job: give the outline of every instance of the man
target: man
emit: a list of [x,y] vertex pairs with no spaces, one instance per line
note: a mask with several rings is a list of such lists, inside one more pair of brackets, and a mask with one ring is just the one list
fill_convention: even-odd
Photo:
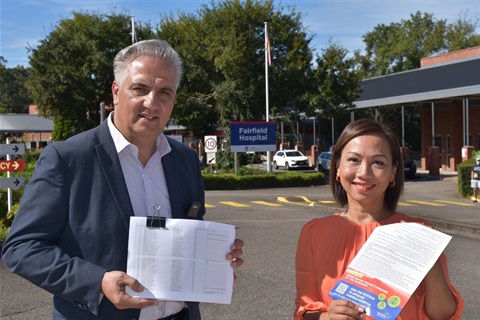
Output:
[[472,167],[471,174],[471,186],[473,189],[473,202],[477,204],[477,199],[478,191],[480,187],[480,157],[476,157],[476,164]]
[[[193,320],[200,319],[198,302],[162,301],[133,298],[124,292],[127,286],[138,292],[144,289],[139,282],[125,273],[127,261],[128,230],[130,215],[144,216],[153,214],[154,207],[161,207],[160,215],[175,218],[186,218],[193,201],[203,204],[195,219],[202,219],[205,213],[204,200],[204,188],[197,155],[192,149],[163,135],[163,130],[170,118],[177,90],[182,74],[182,61],[168,43],[160,40],[150,40],[137,43],[120,51],[114,59],[114,79],[112,90],[115,111],[95,129],[79,134],[63,142],[58,142],[46,147],[38,160],[34,174],[26,188],[16,217],[4,245],[2,258],[7,268],[48,291],[54,295],[53,319],[172,319]],[[226,258],[232,261],[232,267],[240,267],[243,242],[237,239]]]

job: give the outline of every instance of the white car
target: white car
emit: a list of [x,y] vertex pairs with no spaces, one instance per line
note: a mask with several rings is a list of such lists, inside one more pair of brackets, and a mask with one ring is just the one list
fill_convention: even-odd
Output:
[[308,158],[301,153],[300,151],[296,150],[281,150],[277,151],[273,158],[273,165],[276,170],[280,167],[285,167],[286,171],[292,168],[309,168],[310,166]]

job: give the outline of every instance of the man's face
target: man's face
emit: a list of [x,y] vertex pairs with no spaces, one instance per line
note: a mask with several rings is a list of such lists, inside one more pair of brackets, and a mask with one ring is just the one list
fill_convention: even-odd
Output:
[[112,92],[115,106],[114,119],[114,123],[117,128],[125,137],[130,142],[138,146],[142,144],[154,142],[157,137],[163,130],[170,118],[173,109],[176,93],[175,82],[176,76],[173,68],[167,65],[160,59],[147,56],[143,56],[133,61],[128,65],[125,80],[121,83],[114,82],[112,85]]

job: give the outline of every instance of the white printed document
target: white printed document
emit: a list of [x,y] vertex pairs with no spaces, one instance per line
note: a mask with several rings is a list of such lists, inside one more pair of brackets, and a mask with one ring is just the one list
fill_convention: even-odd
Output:
[[344,274],[329,294],[332,298],[337,299],[349,300],[364,307],[367,315],[375,319],[395,319],[428,272],[433,266],[451,239],[451,236],[418,223],[398,223],[377,227],[349,265]]
[[164,300],[205,302],[229,304],[231,300],[233,287],[233,269],[230,262],[225,259],[235,238],[235,227],[231,225],[205,221],[181,219],[166,219],[165,228],[147,226],[147,217],[131,217],[128,248],[127,274],[137,279],[146,289],[140,293],[136,292],[127,287],[127,293],[134,297]]

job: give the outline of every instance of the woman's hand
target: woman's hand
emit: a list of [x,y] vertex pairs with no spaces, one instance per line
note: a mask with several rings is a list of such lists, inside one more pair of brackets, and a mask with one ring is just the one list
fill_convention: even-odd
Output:
[[362,307],[354,303],[347,300],[333,300],[329,307],[327,309],[327,313],[328,317],[322,317],[324,314],[321,315],[319,319],[340,320],[347,320],[358,319],[356,320],[364,319],[365,309]]

